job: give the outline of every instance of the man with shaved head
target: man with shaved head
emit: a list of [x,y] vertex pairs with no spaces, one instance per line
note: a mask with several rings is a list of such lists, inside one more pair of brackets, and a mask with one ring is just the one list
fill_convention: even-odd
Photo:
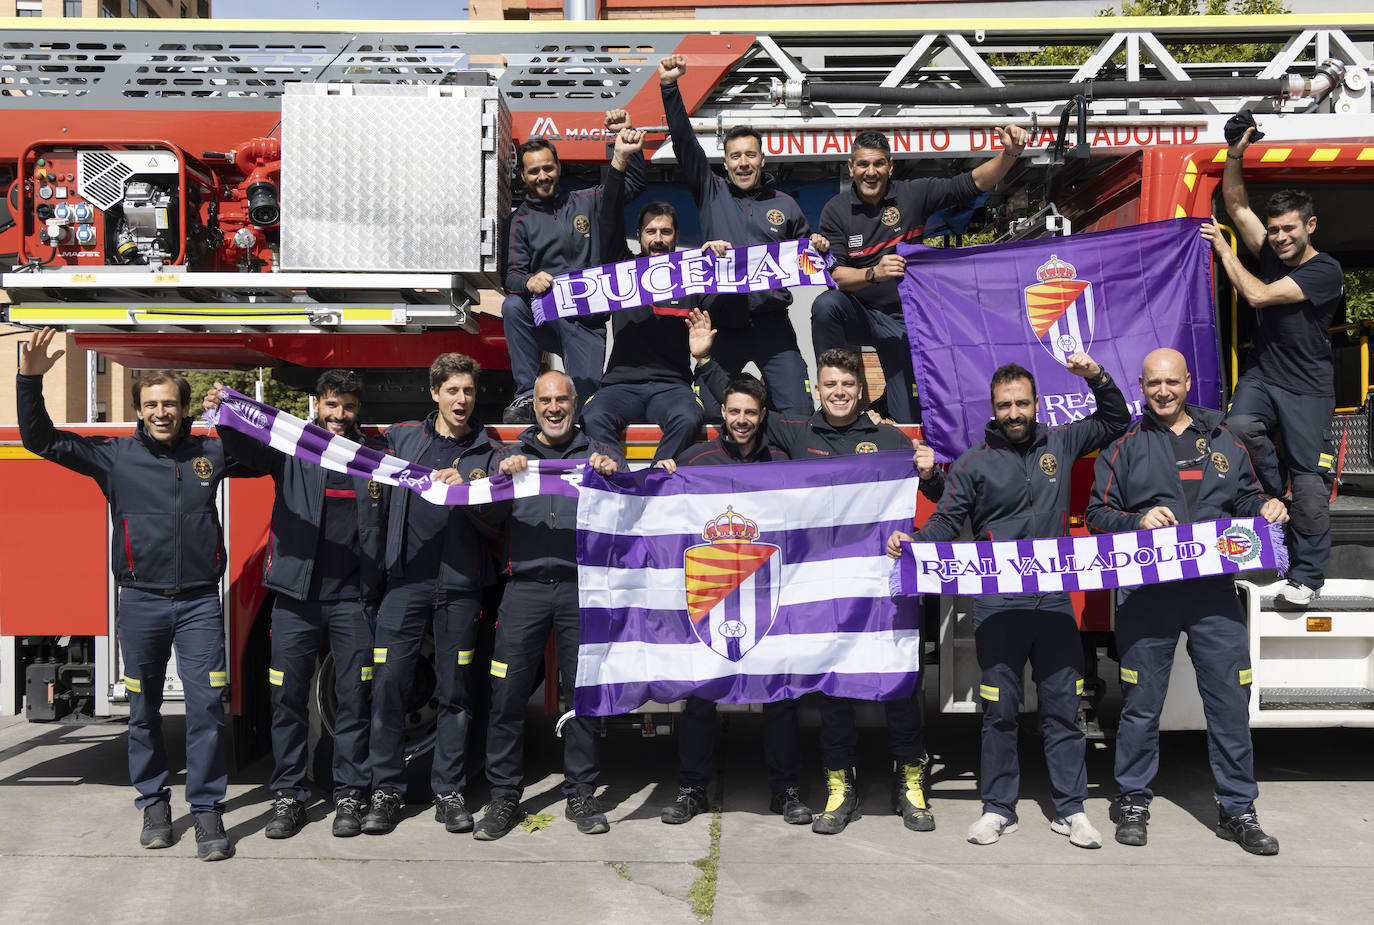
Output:
[[[1238,842],[1245,851],[1260,855],[1278,854],[1278,841],[1261,830],[1253,804],[1258,794],[1248,722],[1251,670],[1246,618],[1231,576],[1211,576],[1117,590],[1116,627],[1124,702],[1116,745],[1115,774],[1118,783],[1116,840],[1123,845],[1146,845],[1152,782],[1159,764],[1159,724],[1179,635],[1185,633],[1203,705],[1219,815],[1217,836]],[[1272,523],[1288,520],[1283,502],[1264,496],[1244,443],[1223,425],[1221,412],[1186,403],[1191,380],[1183,354],[1163,347],[1146,355],[1139,382],[1148,407],[1140,419],[1098,457],[1087,523],[1094,532],[1124,532],[1239,516],[1262,516]]]

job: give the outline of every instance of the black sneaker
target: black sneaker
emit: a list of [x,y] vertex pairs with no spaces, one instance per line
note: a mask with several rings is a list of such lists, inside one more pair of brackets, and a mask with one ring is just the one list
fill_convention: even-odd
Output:
[[812,822],[813,817],[812,810],[802,801],[797,787],[789,787],[783,791],[773,794],[770,804],[770,811],[783,816],[785,822],[792,825],[806,825]]
[[160,800],[143,809],[143,822],[140,837],[140,845],[146,849],[158,849],[170,847],[173,842],[173,830],[169,802]]
[[663,808],[661,812],[661,821],[667,824],[684,824],[707,808],[707,799],[705,789],[700,787],[680,787],[673,803]]
[[466,809],[465,802],[461,794],[457,792],[449,792],[436,795],[435,810],[435,820],[444,823],[446,830],[451,833],[465,833],[474,830],[474,822],[472,814]]
[[227,859],[233,855],[233,849],[223,827],[221,814],[216,812],[193,813],[195,835],[197,843],[197,856],[202,861],[217,861]]
[[362,818],[368,807],[359,792],[350,792],[336,799],[336,811],[332,827],[332,834],[336,837],[354,837],[362,833]]
[[575,822],[579,833],[588,835],[608,833],[609,829],[608,818],[600,811],[592,786],[579,786],[578,790],[568,797],[565,813],[566,818]]
[[533,410],[533,395],[516,399],[504,409],[502,419],[504,424],[531,424],[535,422],[535,418]]
[[304,825],[306,816],[304,804],[295,797],[279,792],[272,806],[272,817],[265,829],[264,835],[270,839],[287,839],[298,833]]
[[1145,805],[1128,802],[1118,803],[1118,815],[1115,834],[1115,838],[1118,843],[1129,846],[1145,846],[1147,842],[1147,824],[1151,814]]
[[1217,837],[1237,842],[1248,853],[1265,856],[1278,855],[1279,845],[1276,839],[1263,831],[1253,807],[1246,812],[1232,817],[1220,816],[1216,831]]
[[370,806],[361,823],[361,830],[364,834],[375,835],[384,835],[393,832],[399,822],[402,814],[403,800],[400,794],[389,791],[377,790],[373,794]]
[[525,814],[520,810],[518,801],[505,796],[494,795],[480,821],[477,822],[473,831],[473,836],[475,840],[492,841],[502,838],[516,827],[523,819]]
[[893,797],[894,811],[903,817],[904,825],[909,830],[921,832],[935,831],[935,819],[928,805],[928,772],[930,761],[929,756],[924,756],[916,762],[902,764],[896,768],[897,777]]
[[818,834],[837,834],[843,831],[850,822],[860,817],[859,800],[855,784],[855,774],[849,770],[834,770],[826,769],[826,776],[828,799],[824,810],[815,816],[812,823],[812,831]]

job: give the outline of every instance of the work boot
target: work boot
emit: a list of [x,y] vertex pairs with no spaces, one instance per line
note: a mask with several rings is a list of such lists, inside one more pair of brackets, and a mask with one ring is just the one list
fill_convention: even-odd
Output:
[[223,827],[221,814],[217,812],[193,813],[195,835],[197,843],[197,856],[202,861],[217,861],[227,859],[233,855],[233,849]]
[[819,834],[837,834],[843,831],[850,822],[860,817],[859,798],[857,793],[855,775],[852,770],[837,770],[825,769],[828,797],[825,809],[814,817],[812,824],[812,832]]
[[789,787],[773,795],[770,802],[770,811],[783,816],[786,823],[793,825],[803,825],[810,824],[813,820],[813,815],[811,809],[802,801],[797,787]]
[[568,797],[564,817],[576,823],[579,833],[589,835],[605,833],[609,831],[609,823],[607,817],[601,812],[595,796],[594,787],[587,785],[579,785],[575,793]]
[[1052,821],[1051,830],[1055,833],[1068,836],[1072,845],[1087,849],[1101,848],[1101,837],[1084,812],[1078,812],[1065,817],[1059,817]]
[[360,791],[350,791],[336,799],[336,811],[332,827],[332,834],[336,837],[354,837],[362,833],[362,817],[367,808]]
[[462,795],[455,791],[437,794],[435,804],[435,820],[444,823],[446,831],[452,833],[464,833],[474,831],[474,822],[472,814],[467,809]]
[[982,816],[972,824],[968,830],[967,838],[970,843],[981,845],[990,845],[996,843],[1002,835],[1015,833],[1018,826],[1016,820],[993,812],[984,812]]
[[1275,597],[1277,609],[1306,609],[1318,595],[1317,591],[1298,582],[1289,580],[1280,588]]
[[306,815],[303,803],[293,796],[279,792],[272,806],[272,816],[265,828],[264,835],[270,839],[284,839],[292,837],[299,832],[305,823]]
[[473,836],[475,840],[493,841],[503,837],[515,828],[523,819],[525,814],[520,810],[518,801],[508,796],[493,795],[482,818],[477,822],[473,831]]
[[1118,843],[1129,846],[1145,846],[1147,842],[1147,826],[1150,815],[1148,808],[1141,804],[1127,802],[1119,804],[1115,838]]
[[696,815],[704,811],[707,806],[707,796],[704,788],[698,787],[679,787],[678,793],[673,802],[662,809],[660,817],[662,822],[673,825],[686,823]]
[[384,835],[393,832],[401,819],[403,803],[402,796],[398,793],[382,790],[376,790],[372,797],[370,806],[361,823],[361,830],[364,834],[375,835]]
[[1252,806],[1245,812],[1231,817],[1220,815],[1216,833],[1218,837],[1237,842],[1248,853],[1265,856],[1278,855],[1279,845],[1276,839],[1263,831],[1258,821],[1257,815]]
[[173,842],[173,830],[169,802],[161,800],[144,808],[142,828],[140,835],[140,845],[146,849],[158,849],[170,847]]
[[934,831],[936,826],[934,817],[928,806],[927,788],[929,756],[924,756],[915,763],[904,763],[897,768],[897,777],[893,800],[895,812],[903,817],[904,824],[909,830],[923,832]]
[[516,399],[503,410],[502,421],[506,424],[531,424],[535,422],[533,407],[533,395]]

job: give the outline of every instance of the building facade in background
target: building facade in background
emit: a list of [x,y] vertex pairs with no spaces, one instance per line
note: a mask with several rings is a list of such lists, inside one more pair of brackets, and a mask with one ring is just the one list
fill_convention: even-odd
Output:
[[206,19],[211,17],[211,0],[0,0],[0,16],[67,18],[117,18],[184,19],[193,18]]

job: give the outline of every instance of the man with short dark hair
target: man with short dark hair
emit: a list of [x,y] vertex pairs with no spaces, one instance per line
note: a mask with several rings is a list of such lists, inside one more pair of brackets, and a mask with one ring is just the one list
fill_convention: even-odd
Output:
[[[1116,840],[1123,845],[1145,846],[1153,782],[1159,763],[1159,724],[1180,634],[1185,633],[1204,713],[1219,816],[1217,836],[1235,841],[1250,854],[1277,855],[1279,842],[1260,828],[1253,803],[1258,796],[1249,726],[1251,687],[1250,642],[1245,613],[1232,577],[1223,575],[1119,589],[1116,594],[1115,623],[1124,700],[1116,743],[1115,776],[1118,784]],[[1148,409],[1129,431],[1099,455],[1086,522],[1095,532],[1110,533],[1150,529],[1231,517],[1260,515],[1270,522],[1285,522],[1289,517],[1281,501],[1264,497],[1244,446],[1222,423],[1220,412],[1185,403],[1192,382],[1182,353],[1163,347],[1146,355],[1139,380]]]
[[[333,798],[337,809],[331,831],[339,838],[359,835],[372,783],[368,757],[374,620],[383,589],[386,511],[389,488],[370,480],[333,471],[285,453],[228,427],[220,433],[227,449],[250,470],[274,477],[275,493],[268,553],[263,566],[263,583],[276,593],[271,618],[271,652],[268,676],[272,706],[272,742],[275,765],[268,787],[276,794],[265,835],[272,839],[294,837],[304,824],[311,791],[307,781],[310,685],[319,655],[327,648],[333,655],[335,710],[333,726]],[[335,435],[384,449],[359,431],[363,382],[355,372],[331,368],[320,375],[313,390],[316,423]],[[219,406],[222,386],[217,382],[202,402],[207,411]]]
[[[607,262],[600,250],[596,223],[605,198],[602,187],[573,191],[561,188],[561,166],[554,144],[537,136],[520,145],[517,154],[520,175],[527,189],[527,197],[510,218],[505,283],[508,294],[502,304],[502,318],[515,386],[515,398],[503,415],[505,423],[533,423],[532,396],[541,350],[559,355],[581,396],[590,396],[600,380],[605,353],[604,315],[578,319],[554,319],[536,327],[531,301],[549,290],[554,276]],[[643,191],[646,181],[642,153],[627,162],[626,199],[633,200]],[[605,128],[614,134],[630,122],[625,110],[610,110],[605,113]]]
[[1213,221],[1202,226],[1234,288],[1256,310],[1257,322],[1245,368],[1235,386],[1227,418],[1228,427],[1247,444],[1265,491],[1283,497],[1286,477],[1291,490],[1290,565],[1288,580],[1276,596],[1281,607],[1306,608],[1324,585],[1331,544],[1329,504],[1334,464],[1331,424],[1334,408],[1334,371],[1329,329],[1343,304],[1343,271],[1334,257],[1317,251],[1310,241],[1318,223],[1309,194],[1285,189],[1268,198],[1262,220],[1250,208],[1241,164],[1255,129],[1251,126],[1228,150],[1223,176],[1223,196],[1238,236],[1259,260],[1259,277],[1248,272]]
[[[758,379],[746,374],[731,378],[723,388],[724,399],[721,412],[724,423],[716,439],[696,444],[680,454],[677,460],[666,460],[663,466],[673,472],[677,466],[720,465],[787,460],[787,454],[769,443],[764,425],[767,414],[765,404],[766,388]],[[661,820],[668,824],[683,824],[708,807],[706,788],[710,778],[716,731],[716,703],[694,696],[688,697],[678,720],[679,790],[673,802],[661,810]],[[803,825],[812,823],[812,813],[799,793],[801,763],[800,736],[796,700],[786,699],[763,704],[763,748],[771,792],[770,810],[783,816],[788,824]]]
[[[492,558],[477,530],[482,514],[472,507],[434,505],[411,491],[396,490],[390,500],[386,542],[387,588],[376,619],[370,754],[374,792],[361,829],[369,835],[389,834],[399,822],[405,794],[404,722],[421,645],[428,627],[432,627],[435,652],[436,733],[430,782],[436,797],[435,817],[451,833],[472,831],[474,821],[464,802],[466,748],[471,720],[469,688],[482,590],[495,581]],[[438,407],[424,420],[395,424],[383,432],[389,450],[401,459],[435,469],[443,481],[468,482],[490,475],[499,451],[474,416],[480,367],[472,358],[454,352],[438,356],[429,369],[430,395]]]
[[167,668],[173,649],[185,699],[186,735],[186,798],[193,816],[198,858],[209,861],[230,858],[234,852],[222,823],[227,782],[221,695],[228,682],[219,584],[227,561],[216,504],[221,479],[256,475],[236,465],[217,438],[191,434],[190,384],[172,370],[145,370],[134,379],[131,390],[139,422],[134,435],[123,438],[89,437],[56,429],[43,403],[42,377],[66,351],[48,352],[55,331],[47,327],[33,334],[20,359],[16,386],[21,440],[28,451],[95,480],[109,503],[111,564],[118,591],[116,624],[124,686],[129,702],[128,768],[144,820],[139,842],[145,848],[167,848],[173,843],[168,764],[163,737],[161,711]]
[[[826,251],[830,244],[819,235],[813,235],[802,210],[792,197],[776,189],[773,176],[766,171],[761,135],[749,126],[736,126],[726,133],[724,143],[725,178],[716,177],[691,125],[677,82],[687,69],[687,57],[675,53],[659,61],[661,95],[677,161],[700,214],[704,237],[738,246],[810,237],[816,250]],[[721,332],[714,349],[714,358],[729,375],[736,375],[752,360],[761,371],[776,409],[812,409],[806,369],[788,313],[793,298],[787,288],[750,293],[720,293],[703,297],[702,306]],[[706,403],[718,401],[714,395]]]
[[[1083,681],[1082,646],[1068,591],[978,595],[973,610],[974,635],[981,673],[980,694],[984,706],[980,780],[983,814],[968,830],[968,842],[986,846],[1017,830],[1016,808],[1020,779],[1017,739],[1024,669],[1029,659],[1037,695],[1056,816],[1050,828],[1081,848],[1099,848],[1102,840],[1083,810],[1087,789],[1084,734],[1076,722]],[[1076,459],[1107,445],[1125,431],[1131,417],[1123,394],[1103,368],[1081,351],[1066,358],[1067,370],[1087,380],[1098,405],[1092,415],[1052,430],[1035,421],[1038,398],[1033,375],[1018,364],[1006,364],[994,372],[990,386],[993,419],[986,426],[985,439],[968,450],[951,466],[938,507],[914,537],[923,542],[955,541],[967,519],[978,541],[1007,541],[1068,535],[1071,470]],[[899,559],[902,542],[913,538],[899,531],[889,539],[888,555]]]
[[917,423],[919,416],[911,352],[897,286],[905,271],[905,259],[896,253],[897,243],[920,241],[928,216],[940,210],[972,202],[980,193],[994,189],[1019,157],[1030,136],[1019,126],[1009,125],[995,130],[1001,152],[970,171],[951,178],[892,179],[891,147],[885,135],[875,130],[861,131],[855,138],[847,165],[852,181],[850,188],[829,200],[821,213],[820,233],[827,238],[836,261],[830,272],[838,288],[821,291],[812,305],[812,341],[817,354],[844,344],[875,347],[887,382],[884,396],[889,416],[899,423]]
[[[793,460],[913,448],[913,441],[891,424],[876,423],[859,409],[862,391],[862,360],[855,351],[834,347],[817,357],[817,387],[821,408],[808,418],[769,417],[768,438]],[[826,696],[820,700],[821,724],[820,737],[828,794],[826,807],[813,818],[812,827],[817,834],[838,834],[860,813],[856,786],[858,734],[853,700]],[[892,809],[903,817],[905,826],[912,831],[933,831],[936,823],[928,804],[929,758],[924,747],[919,681],[917,691],[906,699],[885,701],[889,746],[896,774]],[[931,449],[921,443],[912,458],[921,478],[921,491],[933,500],[938,499],[943,483]],[[917,606],[912,602],[900,602],[898,606]]]

